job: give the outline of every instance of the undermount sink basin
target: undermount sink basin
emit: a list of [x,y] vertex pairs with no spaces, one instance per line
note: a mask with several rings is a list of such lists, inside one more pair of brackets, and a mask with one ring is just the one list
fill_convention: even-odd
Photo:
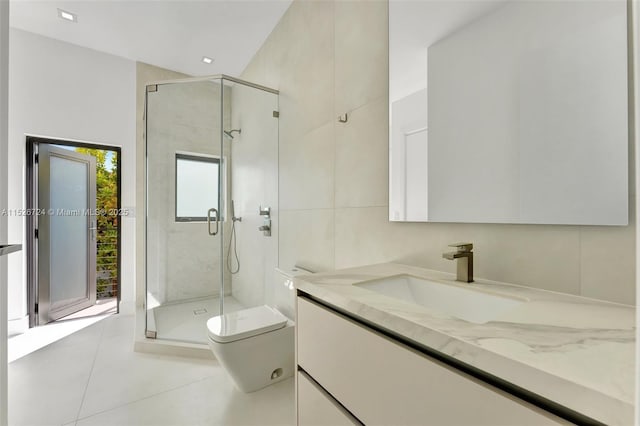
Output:
[[431,281],[407,275],[400,275],[356,284],[359,287],[382,294],[389,297],[416,304],[437,312],[477,324],[483,324],[496,318],[504,313],[521,305],[527,301],[498,295],[474,289],[472,284],[468,284],[468,288],[462,286],[452,285]]

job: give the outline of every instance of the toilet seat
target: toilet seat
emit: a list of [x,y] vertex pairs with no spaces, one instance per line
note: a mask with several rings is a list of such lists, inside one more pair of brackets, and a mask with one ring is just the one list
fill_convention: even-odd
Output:
[[285,326],[287,322],[287,318],[275,309],[265,305],[262,306],[246,309],[211,318],[207,321],[208,337],[214,341],[221,343],[228,343],[247,338],[271,331],[279,329]]

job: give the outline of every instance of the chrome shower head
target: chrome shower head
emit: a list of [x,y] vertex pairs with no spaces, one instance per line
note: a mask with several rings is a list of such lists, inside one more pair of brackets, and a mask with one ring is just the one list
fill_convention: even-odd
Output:
[[236,132],[239,134],[241,134],[241,129],[234,129],[227,131],[228,130],[224,130],[223,133],[231,139],[234,139],[233,133]]

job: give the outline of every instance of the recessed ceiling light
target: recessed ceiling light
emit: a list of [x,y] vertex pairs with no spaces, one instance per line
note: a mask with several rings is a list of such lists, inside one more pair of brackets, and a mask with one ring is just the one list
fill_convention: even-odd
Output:
[[212,64],[213,60],[212,58],[205,56],[202,57],[202,62],[206,64]]
[[77,15],[73,13],[61,9],[57,9],[59,18],[72,22],[77,23]]

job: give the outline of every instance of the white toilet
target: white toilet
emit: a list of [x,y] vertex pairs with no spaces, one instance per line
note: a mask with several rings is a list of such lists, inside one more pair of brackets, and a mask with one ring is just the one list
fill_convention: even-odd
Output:
[[[292,282],[293,276],[311,273],[300,268],[289,271],[275,270],[275,309],[265,305],[246,309],[214,317],[207,321],[208,343],[215,356],[231,377],[238,388],[244,392],[253,392],[292,376],[294,372],[294,334],[293,309],[295,293]],[[282,313],[288,314],[289,318]]]

